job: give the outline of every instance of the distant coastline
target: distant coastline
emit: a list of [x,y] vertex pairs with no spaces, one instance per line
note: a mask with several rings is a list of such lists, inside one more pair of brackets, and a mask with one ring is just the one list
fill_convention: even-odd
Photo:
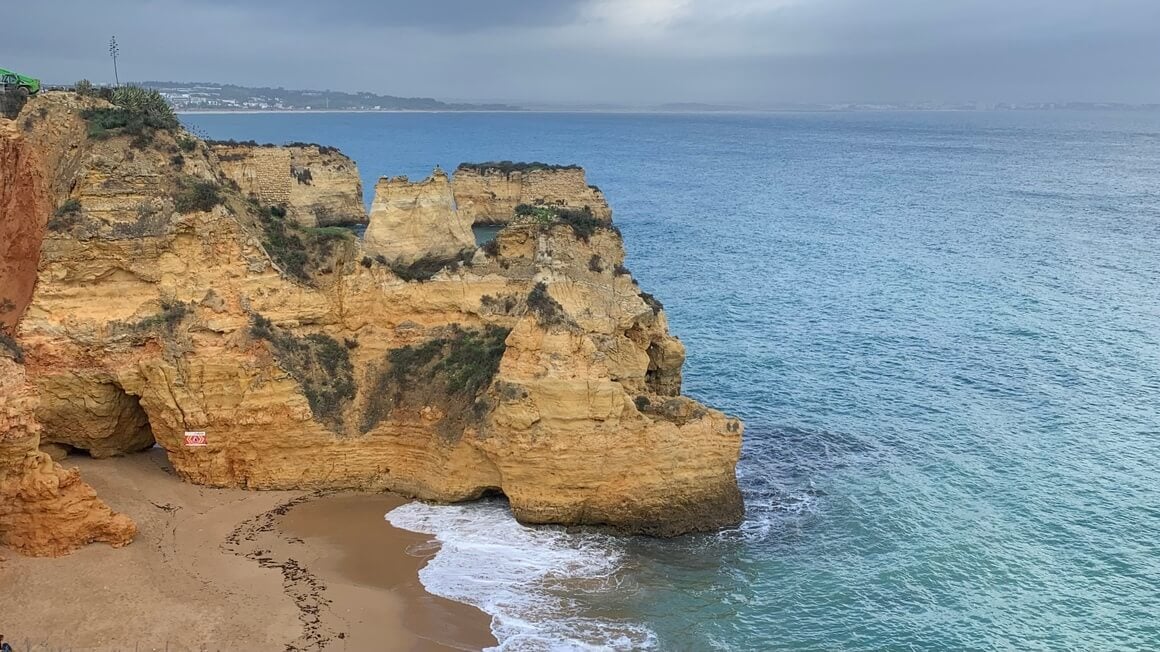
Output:
[[310,114],[397,113],[419,114],[432,113],[520,113],[537,112],[521,109],[179,109],[174,112],[179,115],[251,114]]

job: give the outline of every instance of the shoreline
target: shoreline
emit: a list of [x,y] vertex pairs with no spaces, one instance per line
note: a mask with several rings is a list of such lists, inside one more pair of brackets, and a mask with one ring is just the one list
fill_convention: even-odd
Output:
[[208,488],[186,483],[175,476],[162,449],[156,448],[141,454],[102,460],[71,456],[61,464],[80,468],[82,475],[111,506],[135,519],[140,530],[135,542],[119,550],[97,543],[62,558],[27,558],[0,547],[0,587],[4,588],[5,604],[0,613],[0,631],[17,650],[80,649],[195,650],[254,649],[339,650],[392,649],[425,651],[474,650],[496,645],[488,615],[474,607],[431,595],[420,584],[417,572],[439,548],[426,536],[392,527],[384,518],[387,511],[409,500],[393,494],[316,494],[300,491],[253,491]]

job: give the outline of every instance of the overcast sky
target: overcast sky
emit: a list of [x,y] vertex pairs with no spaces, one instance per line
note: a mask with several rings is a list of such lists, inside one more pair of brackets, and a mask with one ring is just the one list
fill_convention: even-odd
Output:
[[240,84],[342,90],[469,100],[647,103],[692,101],[747,104],[849,101],[1101,101],[1160,102],[1160,0],[443,0],[11,0],[0,44],[0,64],[53,82],[112,81],[106,42],[115,33],[121,48],[121,80],[215,81]]

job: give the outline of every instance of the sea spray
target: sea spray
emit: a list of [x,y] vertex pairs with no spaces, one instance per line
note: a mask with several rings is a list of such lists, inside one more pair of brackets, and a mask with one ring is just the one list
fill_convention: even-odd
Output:
[[656,649],[656,635],[642,623],[620,618],[595,607],[624,599],[636,590],[624,566],[624,550],[615,537],[593,532],[570,532],[558,527],[527,527],[516,522],[505,500],[492,499],[465,505],[432,505],[416,502],[403,505],[385,516],[394,527],[433,535],[440,545],[439,552],[419,571],[420,580],[430,593],[475,606],[492,616],[492,630],[500,644],[495,650],[510,652],[529,650],[608,651]]

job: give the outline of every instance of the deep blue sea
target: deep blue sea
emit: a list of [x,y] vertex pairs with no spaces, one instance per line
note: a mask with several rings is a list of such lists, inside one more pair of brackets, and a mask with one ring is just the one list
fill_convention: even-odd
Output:
[[506,650],[639,649],[692,650],[1160,650],[1160,113],[901,113],[738,115],[396,114],[185,115],[182,119],[204,137],[315,142],[337,145],[360,164],[368,197],[379,174],[424,177],[435,164],[501,159],[578,163],[607,194],[626,241],[629,266],[643,287],[664,301],[672,329],[687,344],[686,393],[745,419],[747,438],[739,471],[748,517],[737,531],[663,541],[520,527],[499,502],[458,506],[407,505],[387,516],[395,524],[437,535],[444,547],[420,576],[429,589],[487,609]]

